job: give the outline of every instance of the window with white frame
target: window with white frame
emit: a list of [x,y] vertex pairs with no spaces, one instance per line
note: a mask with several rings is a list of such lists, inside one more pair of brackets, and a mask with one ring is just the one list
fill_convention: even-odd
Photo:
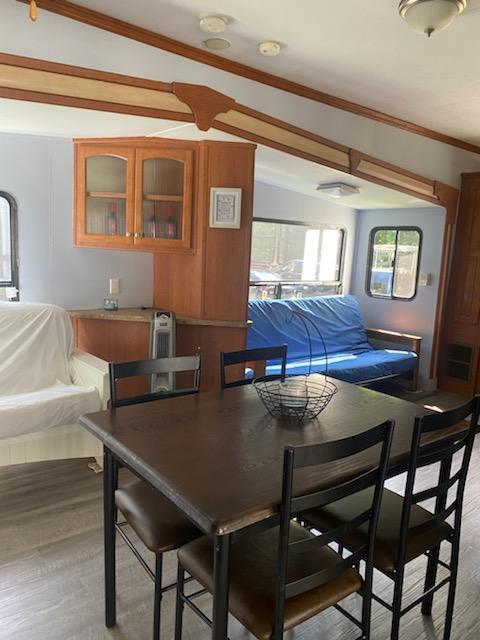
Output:
[[7,193],[0,191],[0,298],[5,299],[18,299],[18,272],[17,249],[17,222],[16,217],[17,213],[15,200]]
[[341,277],[345,235],[344,229],[336,226],[307,224],[303,223],[265,219],[254,219],[252,231],[252,246],[250,272],[250,298],[288,298],[335,294],[341,292]]

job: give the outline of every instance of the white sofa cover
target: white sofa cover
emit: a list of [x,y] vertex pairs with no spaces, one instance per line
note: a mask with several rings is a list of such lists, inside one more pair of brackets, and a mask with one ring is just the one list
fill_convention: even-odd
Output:
[[80,415],[100,409],[101,403],[98,388],[79,385],[73,361],[73,334],[69,315],[64,309],[51,305],[15,302],[0,302],[0,438],[11,438],[61,425],[75,423]]

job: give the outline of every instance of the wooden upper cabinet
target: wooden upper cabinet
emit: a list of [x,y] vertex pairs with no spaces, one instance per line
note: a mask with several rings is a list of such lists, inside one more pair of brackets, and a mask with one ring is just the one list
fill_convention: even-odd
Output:
[[162,252],[190,251],[192,246],[192,221],[194,142],[190,149],[182,143],[178,147],[162,142],[143,142],[135,139],[122,145],[117,143],[75,142],[75,210],[74,241],[77,246],[86,246]]

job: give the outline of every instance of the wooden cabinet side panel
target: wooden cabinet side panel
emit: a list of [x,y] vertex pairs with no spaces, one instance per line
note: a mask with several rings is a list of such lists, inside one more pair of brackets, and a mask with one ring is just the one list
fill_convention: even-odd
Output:
[[[478,356],[480,345],[480,174],[467,174],[463,177],[455,240],[447,302],[447,309],[445,329],[442,341],[443,351],[441,355],[442,371],[440,378],[440,388],[464,395],[472,395],[475,390],[479,388],[478,375],[479,361]],[[474,347],[474,358],[471,365],[469,381],[463,381],[447,376],[447,351],[451,343],[468,344]]]
[[206,215],[207,230],[206,235],[204,285],[204,317],[211,319],[236,320],[246,320],[247,314],[248,292],[253,211],[254,159],[255,148],[251,146],[208,144],[205,150],[207,157],[207,200],[209,209],[210,187],[229,187],[242,189],[241,219],[241,229],[225,229],[209,227],[209,210]]
[[[145,359],[149,357],[150,333],[151,327],[150,323],[145,322],[115,321],[77,318],[73,324],[76,347],[109,362],[120,362]],[[119,395],[134,395],[144,393],[146,389],[146,378],[134,378],[118,382]]]
[[169,253],[154,253],[154,307],[172,310],[179,315],[201,318],[203,311],[203,269],[204,253],[203,249],[205,241],[203,182],[199,177],[204,175],[204,158],[199,154],[195,154],[193,173],[192,213],[191,217],[192,231],[192,252],[183,254]]

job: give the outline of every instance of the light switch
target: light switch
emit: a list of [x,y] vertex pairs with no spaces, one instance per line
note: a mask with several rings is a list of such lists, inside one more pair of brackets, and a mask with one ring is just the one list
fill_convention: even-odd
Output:
[[109,294],[119,294],[120,288],[120,282],[118,278],[110,278],[109,281]]

